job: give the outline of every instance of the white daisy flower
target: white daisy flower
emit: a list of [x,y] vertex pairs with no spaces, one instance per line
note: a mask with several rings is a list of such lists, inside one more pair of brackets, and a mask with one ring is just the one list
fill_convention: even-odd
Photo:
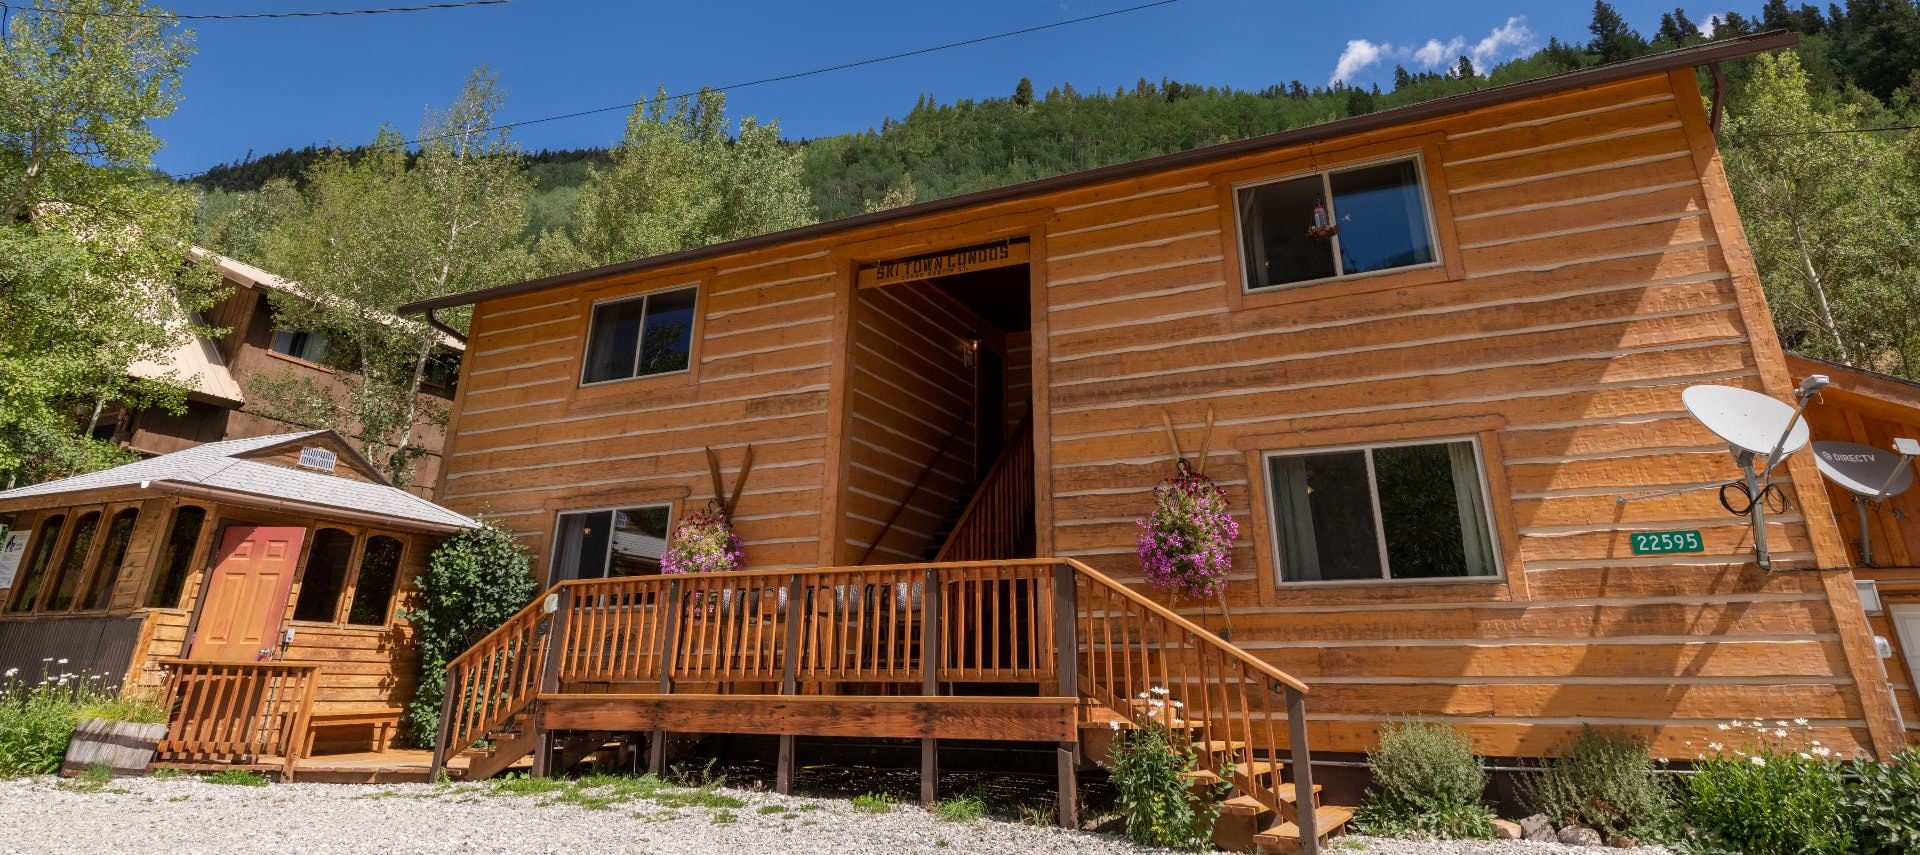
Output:
[[1750,762],[1754,765],[1759,766],[1764,766],[1766,762],[1764,758],[1756,755],[1749,758]]
[[1711,750],[1717,752],[1722,750],[1722,744],[1715,742],[1710,742],[1707,747]]
[[1795,725],[1804,727],[1808,725],[1809,723],[1808,719],[1804,718],[1797,718],[1792,721]]

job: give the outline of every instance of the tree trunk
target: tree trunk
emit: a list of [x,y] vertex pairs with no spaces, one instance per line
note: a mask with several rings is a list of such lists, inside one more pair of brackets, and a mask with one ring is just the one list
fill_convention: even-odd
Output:
[[1826,332],[1833,341],[1841,362],[1851,365],[1853,361],[1848,345],[1842,336],[1834,317],[1822,278],[1813,261],[1807,242],[1801,219],[1796,213],[1791,219],[1796,248],[1800,257],[1803,275],[1813,296],[1820,321]]

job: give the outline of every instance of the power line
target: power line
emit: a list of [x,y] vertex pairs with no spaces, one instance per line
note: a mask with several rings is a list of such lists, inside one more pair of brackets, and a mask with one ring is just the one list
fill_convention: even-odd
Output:
[[20,11],[24,13],[56,14],[91,17],[176,20],[185,21],[218,21],[356,16],[442,10],[505,4],[512,0],[461,0],[461,2],[448,2],[411,6],[342,10],[320,10],[262,13],[207,14],[141,13],[126,13],[19,5],[0,2],[0,9]]
[[[867,66],[1040,32],[1175,4],[1182,0],[1156,0],[1150,2],[1118,9],[882,56],[868,58],[715,87],[707,87],[704,91],[725,92]],[[388,146],[411,146],[426,142],[612,112],[633,109],[657,99],[643,100],[518,121],[476,129],[405,140]],[[698,95],[698,91],[666,96],[665,101],[683,100]],[[179,180],[193,177],[210,172],[211,168],[197,172],[168,176]]]

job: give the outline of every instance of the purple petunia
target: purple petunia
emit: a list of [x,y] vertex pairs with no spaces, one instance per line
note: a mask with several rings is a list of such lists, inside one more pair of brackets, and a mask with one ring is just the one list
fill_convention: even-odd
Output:
[[1229,513],[1225,493],[1204,475],[1184,471],[1180,476],[1162,481],[1154,490],[1155,508],[1148,517],[1137,520],[1141,530],[1137,545],[1144,576],[1150,585],[1195,599],[1211,599],[1223,593],[1231,566],[1231,548],[1238,535],[1238,523]]
[[745,563],[741,541],[723,514],[703,509],[689,514],[677,526],[661,561],[661,573],[668,574],[725,572],[740,569]]

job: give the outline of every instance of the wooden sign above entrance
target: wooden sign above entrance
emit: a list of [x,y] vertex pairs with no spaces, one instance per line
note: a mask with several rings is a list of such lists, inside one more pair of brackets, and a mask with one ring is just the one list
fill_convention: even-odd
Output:
[[1024,264],[1030,260],[1030,245],[1023,239],[975,246],[901,259],[887,260],[864,266],[858,271],[858,283],[861,288],[877,287]]

